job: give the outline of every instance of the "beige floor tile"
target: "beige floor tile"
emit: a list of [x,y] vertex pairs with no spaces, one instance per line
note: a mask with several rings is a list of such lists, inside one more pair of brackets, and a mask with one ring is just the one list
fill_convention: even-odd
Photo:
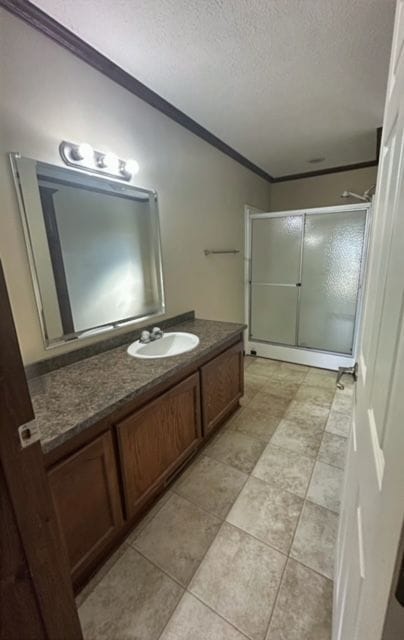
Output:
[[249,373],[255,373],[259,375],[263,375],[267,377],[272,375],[276,371],[280,368],[282,362],[269,359],[261,358],[255,358],[255,360],[249,367]]
[[250,408],[267,413],[269,415],[275,415],[282,416],[290,404],[291,398],[282,397],[268,393],[262,388],[254,397],[249,404]]
[[284,555],[225,522],[190,585],[190,590],[202,600],[253,640],[263,640],[269,620],[286,559]]
[[310,369],[310,367],[309,366],[295,363],[287,362],[281,362],[281,370],[288,371],[292,371],[303,372],[307,373]]
[[308,402],[329,408],[333,400],[334,394],[334,389],[330,389],[322,387],[307,384],[303,383],[299,389],[295,397],[295,401],[303,401]]
[[168,501],[161,509],[133,543],[135,548],[175,579],[185,586],[189,581],[207,550],[218,530],[220,525],[220,520],[214,516],[203,511],[180,496],[173,494]]
[[308,368],[304,366],[287,363],[282,363],[279,369],[274,372],[274,377],[278,379],[282,379],[291,383],[295,383],[300,384],[305,381],[306,375],[307,377]]
[[315,386],[336,390],[336,382],[337,372],[333,371],[324,370],[318,369],[310,369],[305,380],[305,384]]
[[255,360],[255,358],[251,356],[246,355],[244,358],[244,369],[246,370]]
[[75,598],[76,606],[80,607],[88,597],[90,594],[106,575],[117,561],[125,552],[129,547],[126,540],[103,564],[94,576],[90,580]]
[[261,541],[274,547],[287,555],[289,550],[303,504],[302,499],[273,485],[269,485],[258,478],[250,477],[241,492],[226,519],[230,523],[249,533]]
[[338,516],[333,512],[320,506],[307,501],[304,506],[291,550],[290,556],[301,562],[303,564],[329,578],[333,580],[334,569],[335,549],[338,521]]
[[337,390],[332,404],[332,410],[342,412],[340,413],[352,414],[353,400],[354,400],[353,393],[353,387],[351,392],[349,388],[342,390]]
[[264,377],[262,382],[258,382],[257,380],[252,380],[245,377],[244,386],[244,394],[241,399],[242,404],[247,405],[264,386],[267,381]]
[[129,547],[79,608],[79,614],[85,640],[113,640],[129,639],[156,640],[173,612],[183,592],[180,586],[133,549]]
[[291,403],[285,413],[284,418],[304,425],[325,427],[329,414],[329,408],[308,402],[294,400]]
[[352,416],[346,413],[342,413],[332,409],[329,416],[326,426],[326,431],[343,437],[348,437],[350,432],[352,421]]
[[233,420],[231,424],[231,429],[242,433],[265,443],[269,442],[276,428],[281,420],[280,416],[269,415],[262,411],[253,410],[250,406],[247,406],[238,414],[237,419]]
[[217,435],[219,435],[225,431],[231,426],[232,422],[236,420],[240,414],[244,409],[244,406],[238,406],[228,417],[222,425],[221,425]]
[[283,397],[291,400],[296,394],[298,390],[300,385],[298,383],[292,382],[287,379],[283,378],[271,378],[264,386],[262,389],[263,392],[274,396]]
[[343,469],[345,465],[347,439],[343,437],[330,433],[324,431],[324,434],[318,456],[320,461],[330,464]]
[[252,472],[252,475],[264,481],[289,491],[294,494],[301,497],[305,496],[310,479],[314,464],[314,460],[303,456],[292,451],[280,448],[270,443],[265,449]]
[[284,575],[266,640],[331,640],[332,604],[332,596],[333,590],[332,581],[316,573],[292,559],[289,559]]
[[316,458],[318,452],[320,447],[323,431],[321,427],[305,425],[284,419],[280,423],[271,439],[271,443],[276,446],[294,451],[310,458]]
[[239,494],[246,481],[248,476],[235,468],[202,455],[189,468],[174,485],[173,491],[200,507],[222,519],[224,519],[230,508]]
[[343,471],[337,467],[326,464],[322,462],[316,462],[313,474],[307,495],[307,499],[315,503],[338,513],[340,504],[340,496],[343,478]]
[[239,399],[239,403],[242,408],[247,407],[251,401],[254,397],[255,394],[249,394],[245,392],[243,396]]
[[136,526],[126,539],[126,543],[132,544],[158,512],[171,496],[171,490],[166,490],[150,509]]
[[245,640],[246,636],[242,634],[231,625],[206,606],[191,594],[185,593],[173,615],[159,640]]
[[252,366],[244,373],[244,379],[245,383],[255,387],[260,388],[266,384],[269,380],[268,375],[262,373],[259,371],[255,372]]
[[245,473],[250,473],[254,467],[264,448],[265,444],[257,440],[238,432],[229,429],[224,432],[219,434],[215,439],[210,442],[203,452],[207,456],[234,467]]
[[267,376],[251,373],[247,370],[244,376],[244,394],[240,400],[240,405],[246,406],[264,386],[268,382],[268,378]]

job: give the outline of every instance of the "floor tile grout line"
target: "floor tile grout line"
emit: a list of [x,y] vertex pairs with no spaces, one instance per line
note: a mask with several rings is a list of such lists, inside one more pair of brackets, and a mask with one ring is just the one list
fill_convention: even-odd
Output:
[[[205,513],[211,516],[215,517],[222,522],[226,521],[226,517],[227,517],[231,509],[235,503],[246,484],[250,475],[246,474],[246,478],[243,482],[243,484],[240,489],[231,505],[224,516],[219,516],[215,513],[203,507],[196,502],[195,502],[188,497],[183,495],[177,491],[173,488],[170,490],[176,495],[180,497],[188,502],[193,506],[198,508]],[[229,465],[225,465],[232,469],[236,468]]]
[[162,573],[181,588],[184,592],[187,587],[182,583],[181,583],[179,579],[175,577],[171,574],[164,568],[159,565],[156,561],[152,559],[141,550],[134,546],[130,545],[132,550],[139,554],[142,558],[151,564]]
[[340,467],[335,464],[328,462],[322,459],[317,456],[315,461],[318,462],[322,462],[320,463],[325,464],[334,468],[344,471],[345,467],[345,464],[344,467]]
[[[127,541],[129,538],[144,521],[151,512],[151,511],[157,507],[164,497],[172,491],[171,487],[169,485],[160,495],[156,502],[151,506],[150,510],[146,512],[142,519],[131,529],[124,541],[132,547],[132,543]],[[154,514],[151,516],[149,521],[145,524],[145,528],[152,522],[161,510],[169,501],[171,496],[169,495],[166,501],[157,508]],[[141,534],[144,529],[137,534],[133,541],[135,541]]]
[[[203,600],[200,596],[198,596],[189,588],[192,582],[205,559],[210,549],[214,543],[220,532],[225,524],[234,528],[253,539],[269,548],[273,551],[277,552],[285,558],[285,563],[280,580],[279,587],[281,582],[284,570],[288,561],[288,555],[281,551],[266,543],[247,532],[239,527],[228,522],[224,521],[221,526],[212,542],[210,546],[206,551],[200,563],[194,573],[186,588],[186,591],[198,598],[201,602],[210,608],[213,612],[217,614],[221,617],[228,622],[239,631],[241,630],[226,618],[220,614]],[[249,640],[253,640],[250,635],[249,635],[244,632],[242,632]],[[275,606],[275,597],[273,606]],[[265,635],[262,639],[265,640]]]
[[[279,449],[284,452],[289,453],[295,454],[298,457],[302,457],[311,462],[313,462],[315,459],[308,456],[292,450],[286,448],[286,447],[279,445],[273,444],[272,445],[271,440],[267,443],[267,447],[265,447],[265,449],[270,445],[275,448]],[[256,462],[258,463],[260,459]],[[262,454],[260,458],[261,458],[263,454]]]
[[[232,465],[222,460],[219,460],[210,456],[205,453],[204,454],[202,449],[201,454],[202,455],[206,457],[207,457],[211,460],[218,462],[234,470],[234,469],[248,476],[251,475],[251,472],[248,472],[240,470],[239,468]],[[259,442],[252,438],[249,438],[257,442]],[[261,444],[263,444],[262,441]],[[241,434],[244,435],[246,434]]]
[[316,502],[311,498],[307,498],[306,497],[305,502],[309,502],[314,505],[317,506],[321,507],[330,511],[339,517],[339,511],[336,511],[330,508],[331,507],[326,507],[323,505]]
[[[181,583],[179,579],[173,576],[170,572],[159,565],[156,561],[152,559],[136,546],[135,545],[136,540],[129,544],[129,548],[138,553],[146,560],[153,564],[158,569],[175,582],[183,589],[187,590],[194,577],[204,560],[210,548],[215,541],[220,531],[225,523],[230,525],[253,538],[285,556],[286,554],[271,546],[261,541],[242,529],[228,522],[225,519],[220,521],[220,524],[218,529],[208,546],[188,580],[185,584]],[[193,506],[197,506],[185,498],[184,499]],[[213,514],[202,509],[200,509],[209,515]]]
[[[170,578],[178,584],[184,589],[188,589],[187,588],[203,561],[206,555],[216,538],[225,521],[226,520],[222,520],[216,516],[214,516],[219,522],[218,529],[208,546],[188,580],[185,585],[180,582],[179,579],[170,574],[167,570],[163,568],[154,560],[150,558],[142,551],[134,545],[136,538],[130,546],[147,560],[164,573]],[[194,507],[196,507],[208,515],[212,516],[213,514],[201,508],[182,496],[178,496],[185,500]]]
[[169,623],[173,617],[179,606],[186,592],[186,591],[183,587],[183,590],[178,599],[178,600],[175,605],[167,620],[164,624],[161,631],[158,636],[159,637],[156,636],[155,640],[160,640],[163,634]]
[[[256,541],[287,558],[289,557],[289,551],[291,546],[290,544],[287,551],[281,550],[272,543],[265,541],[248,531],[242,528],[241,526],[234,524],[226,519],[223,524],[227,524],[241,532],[247,535]],[[300,517],[300,513],[298,519],[298,521]],[[303,509],[303,504],[302,507]]]
[[[90,589],[88,593],[80,604],[76,605],[77,611],[86,602],[89,597],[95,590],[102,580],[107,577],[110,572],[115,566],[120,559],[126,552],[127,550],[131,548],[131,545],[124,540],[120,545],[111,555],[99,569],[98,571],[94,573],[87,583],[80,592],[74,597],[75,601],[81,594],[89,585],[91,581],[96,579],[98,572],[100,572],[107,562],[117,555],[116,559],[112,563],[106,572],[94,586]],[[123,547],[126,547],[122,553],[118,555],[118,551]]]
[[[232,622],[222,614],[217,611],[209,604],[202,599],[202,597],[191,591],[187,588],[185,592],[193,597],[204,606],[217,616],[219,617],[228,624],[239,633],[248,640],[253,640],[250,635],[243,631],[233,622]],[[205,639],[208,640],[215,640],[213,639]]]
[[[273,481],[270,482],[261,478],[257,476],[254,476],[251,472],[250,477],[252,478],[261,481],[262,483],[279,491],[282,491],[296,498],[296,497],[303,501],[307,499],[301,495],[299,495],[296,493],[277,484]],[[313,459],[309,460],[313,463],[313,468],[316,462],[317,461]],[[310,478],[311,480],[311,475]]]
[[291,560],[297,563],[302,566],[306,569],[314,573],[318,576],[334,584],[334,580],[328,576],[327,576],[316,569],[313,568],[303,562],[303,561],[292,556],[288,556],[288,561]]
[[[297,530],[301,521],[306,501],[313,502],[308,499],[308,494],[313,477],[314,472],[315,468],[317,462],[322,462],[319,459],[319,455],[321,444],[315,459],[310,477],[305,494],[303,507],[302,508],[298,521],[293,538],[292,543],[289,550],[289,554],[288,554],[290,558],[295,559],[290,554],[291,550],[292,552],[293,545],[295,541]],[[337,514],[331,510],[321,505],[316,505],[329,511],[335,515],[339,518],[339,513]],[[306,568],[311,568],[310,566]],[[315,504],[317,503],[312,503]],[[306,566],[308,565],[303,565]]]
[[315,464],[317,460],[317,458],[316,458],[313,465],[309,480],[307,484],[306,490],[304,495],[302,508],[298,518],[297,522],[292,539],[292,540],[291,544],[289,548],[288,557],[290,557],[290,552],[292,549],[293,545],[295,541],[296,535],[302,516],[307,498],[308,493],[311,482],[313,477],[315,466]]
[[275,596],[269,618],[264,637],[264,640],[267,640],[270,629],[270,627],[276,606],[280,592],[286,570],[289,560],[289,555],[286,559],[277,590]]

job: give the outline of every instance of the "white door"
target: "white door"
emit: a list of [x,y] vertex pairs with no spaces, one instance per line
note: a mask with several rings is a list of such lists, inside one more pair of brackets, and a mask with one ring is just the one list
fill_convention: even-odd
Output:
[[404,513],[404,0],[398,0],[385,111],[377,189],[374,210],[374,222],[359,360],[359,379],[357,385],[352,433],[350,438],[345,476],[337,550],[336,580],[334,598],[333,640],[381,640]]

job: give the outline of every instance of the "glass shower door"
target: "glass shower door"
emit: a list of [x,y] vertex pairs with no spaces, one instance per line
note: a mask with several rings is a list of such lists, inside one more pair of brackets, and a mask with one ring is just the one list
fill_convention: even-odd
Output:
[[303,215],[293,215],[291,216],[264,217],[252,219],[250,291],[250,323],[251,339],[272,342],[287,345],[296,345],[297,329],[298,286],[300,282],[302,240],[303,228]]
[[344,354],[352,354],[353,350],[355,323],[366,221],[366,210],[345,212],[312,214],[306,215],[303,246],[302,283],[299,310],[298,345],[302,347]]

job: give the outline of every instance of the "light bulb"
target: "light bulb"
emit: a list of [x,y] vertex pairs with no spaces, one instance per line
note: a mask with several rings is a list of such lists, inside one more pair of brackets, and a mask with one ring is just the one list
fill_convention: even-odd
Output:
[[78,155],[81,160],[85,160],[87,162],[93,160],[94,155],[94,151],[91,145],[87,143],[81,143],[78,147],[77,151]]
[[137,174],[139,170],[139,165],[136,161],[132,159],[129,159],[125,162],[124,167],[124,171],[127,175],[132,176]]
[[102,162],[103,166],[107,168],[110,172],[117,173],[119,169],[119,159],[116,154],[109,152],[108,151],[103,158]]
[[90,144],[86,143],[82,143],[78,145],[71,145],[70,150],[70,154],[73,159],[77,161],[81,161],[90,162],[93,160],[94,155],[94,151]]

